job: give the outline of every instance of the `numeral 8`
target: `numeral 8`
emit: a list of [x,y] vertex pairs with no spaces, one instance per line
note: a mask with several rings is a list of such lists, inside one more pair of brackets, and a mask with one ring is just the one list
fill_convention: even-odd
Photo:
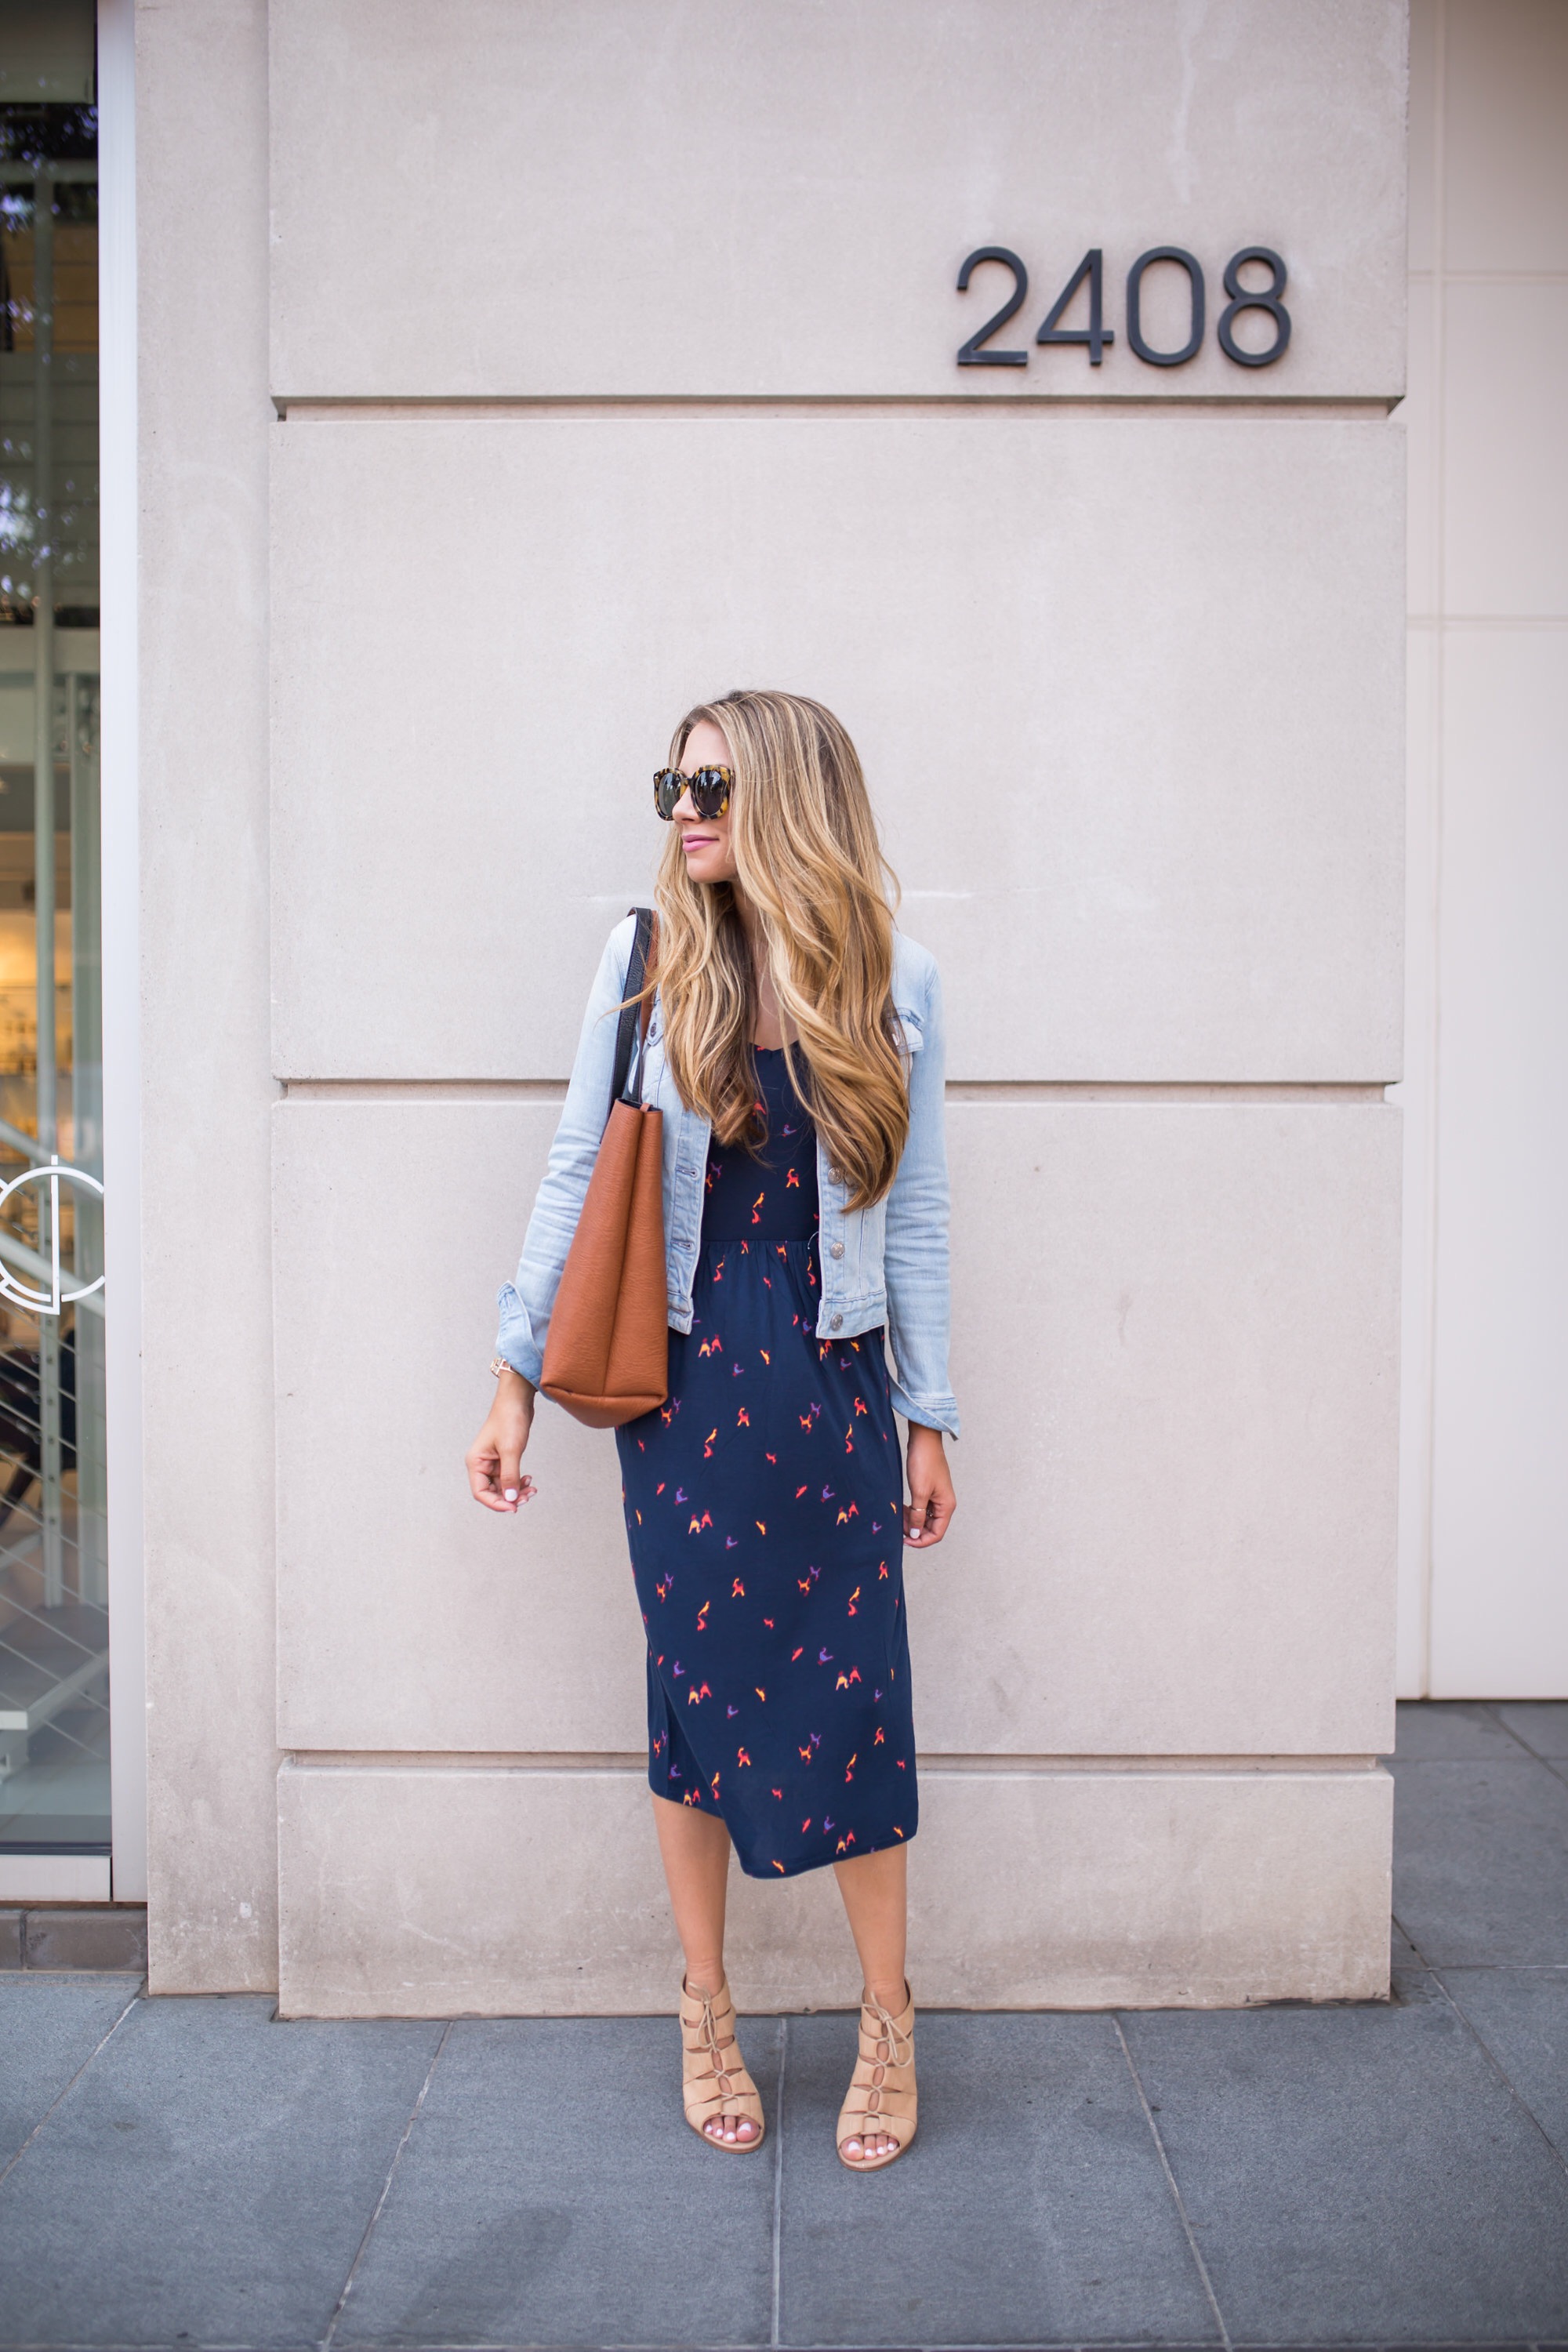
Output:
[[[1271,364],[1281,357],[1289,343],[1292,320],[1281,299],[1287,282],[1287,268],[1280,256],[1269,248],[1256,247],[1238,251],[1224,268],[1224,290],[1232,298],[1218,320],[1217,335],[1222,351],[1230,361],[1244,367],[1258,368]],[[1250,308],[1270,312],[1276,320],[1277,337],[1270,348],[1261,352],[1247,351],[1237,342],[1231,326],[1240,312]],[[1240,282],[1240,268],[1255,261],[1268,266],[1273,276],[1267,289],[1250,290]]]

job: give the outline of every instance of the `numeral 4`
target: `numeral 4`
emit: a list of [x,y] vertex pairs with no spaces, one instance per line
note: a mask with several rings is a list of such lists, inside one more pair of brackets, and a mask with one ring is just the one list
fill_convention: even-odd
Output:
[[[1097,367],[1101,364],[1103,347],[1115,341],[1114,332],[1103,327],[1103,271],[1101,248],[1089,249],[1041,325],[1035,341],[1040,345],[1088,345],[1090,365]],[[1087,329],[1063,329],[1058,324],[1087,275],[1089,288],[1089,320]]]

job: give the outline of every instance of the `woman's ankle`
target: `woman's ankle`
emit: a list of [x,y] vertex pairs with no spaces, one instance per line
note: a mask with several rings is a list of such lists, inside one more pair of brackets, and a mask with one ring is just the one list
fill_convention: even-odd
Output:
[[683,1978],[683,1988],[689,1997],[698,1999],[713,1997],[721,1990],[725,1982],[723,1960],[720,1958],[687,1963]]
[[863,2003],[868,2006],[879,2004],[894,2016],[900,2015],[911,1998],[906,1978],[900,1977],[895,1979],[868,1981],[863,1985]]

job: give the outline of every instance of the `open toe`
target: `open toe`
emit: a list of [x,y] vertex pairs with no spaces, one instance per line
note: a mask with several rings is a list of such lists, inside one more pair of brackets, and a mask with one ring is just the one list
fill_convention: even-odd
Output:
[[[852,2171],[869,2171],[884,2168],[903,2153],[916,2134],[917,2101],[913,2048],[914,2006],[906,1986],[906,2004],[897,2017],[877,2001],[866,2000],[860,2011],[858,2062],[837,2123],[837,2146],[841,2159]],[[887,2148],[874,2152],[879,2137],[891,2143]]]
[[[689,2125],[710,2145],[725,2152],[752,2152],[762,2145],[766,2129],[759,2095],[739,2053],[735,2036],[735,2012],[726,1979],[714,1994],[693,1994],[682,1986],[679,2012],[682,2038],[682,2084],[684,2111]],[[755,2126],[751,2137],[742,2137],[738,2127],[742,2118]]]

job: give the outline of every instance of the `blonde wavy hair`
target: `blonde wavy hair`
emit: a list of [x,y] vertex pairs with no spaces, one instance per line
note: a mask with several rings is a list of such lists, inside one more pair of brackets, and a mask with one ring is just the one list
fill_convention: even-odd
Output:
[[[789,1055],[792,1080],[856,1209],[884,1198],[896,1174],[909,1130],[909,1100],[891,992],[895,877],[882,854],[859,761],[844,726],[816,700],[778,691],[738,691],[687,712],[672,737],[669,764],[680,768],[688,738],[700,720],[710,720],[726,737],[736,778],[729,809],[739,883],[756,913],[775,997],[805,1065],[804,1079]],[[709,1119],[721,1144],[763,1143],[752,1041],[757,995],[752,960],[731,884],[694,881],[672,831],[655,887],[659,919],[657,983],[663,1008],[665,1053],[682,1098]]]

